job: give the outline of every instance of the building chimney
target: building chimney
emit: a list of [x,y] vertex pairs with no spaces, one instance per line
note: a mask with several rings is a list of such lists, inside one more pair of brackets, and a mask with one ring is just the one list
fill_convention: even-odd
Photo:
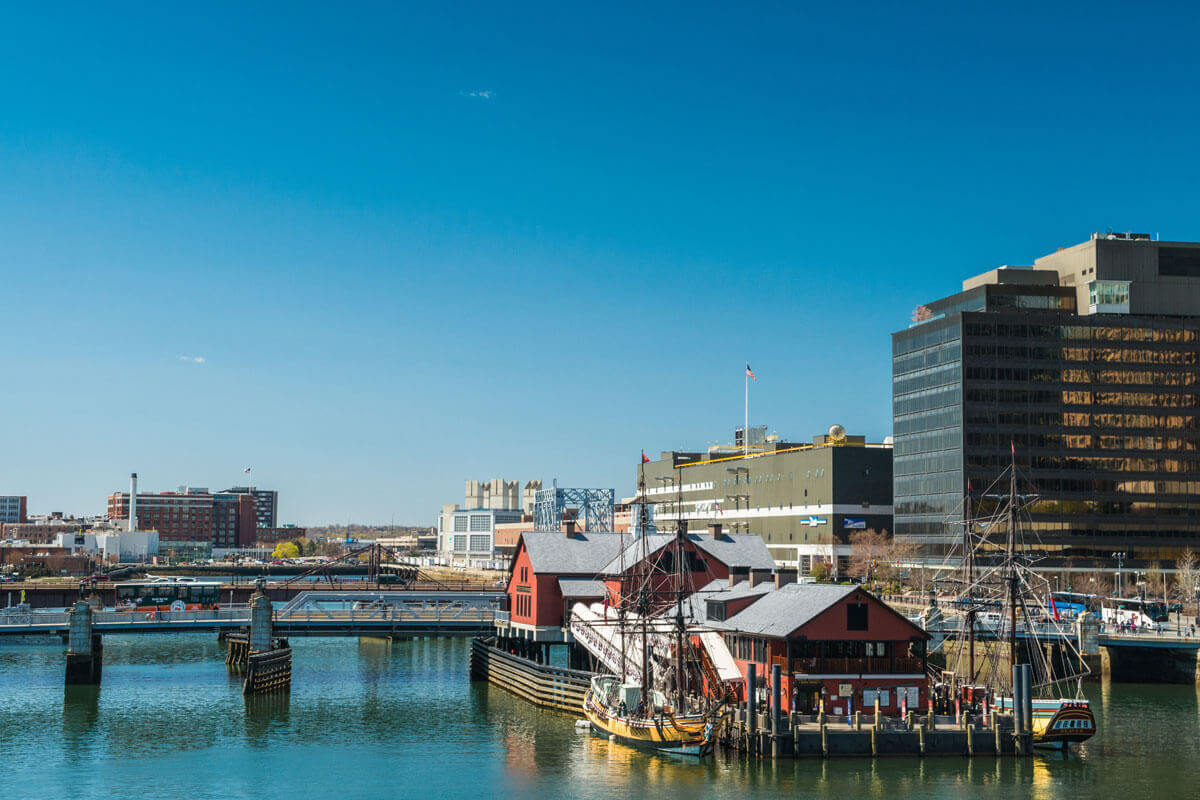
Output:
[[709,531],[713,538],[718,540],[727,541],[728,537],[723,532],[723,527],[721,523],[711,523],[709,526]]
[[789,584],[796,582],[798,577],[798,570],[795,568],[789,568],[779,567],[775,574],[775,585],[777,589]]
[[138,531],[137,516],[137,497],[138,489],[137,485],[138,477],[136,471],[130,475],[130,493],[127,531],[134,532]]
[[576,531],[576,520],[570,517],[565,523],[566,537],[571,539],[578,538]]
[[771,576],[771,571],[767,569],[751,569],[749,572],[749,579],[751,587],[754,587],[769,580]]
[[729,584],[731,587],[742,581],[748,580],[748,568],[744,567],[730,567],[729,572]]

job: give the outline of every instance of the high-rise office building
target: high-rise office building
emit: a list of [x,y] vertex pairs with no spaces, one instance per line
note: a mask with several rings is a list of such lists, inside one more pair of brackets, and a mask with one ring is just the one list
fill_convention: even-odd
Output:
[[964,500],[969,491],[973,508],[984,514],[993,503],[991,483],[1013,458],[1029,492],[1028,518],[1041,547],[1051,555],[1109,557],[1117,548],[1131,558],[1172,559],[1184,548],[1200,546],[1200,243],[1160,242],[1139,234],[1096,234],[1088,241],[1037,259],[1032,267],[1003,267],[963,282],[963,291],[917,308],[910,327],[893,335],[894,500],[895,534],[936,553],[961,536]]

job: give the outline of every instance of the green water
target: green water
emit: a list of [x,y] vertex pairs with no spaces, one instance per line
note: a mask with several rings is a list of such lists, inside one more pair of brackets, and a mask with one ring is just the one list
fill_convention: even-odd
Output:
[[62,645],[0,644],[0,793],[3,797],[300,798],[695,798],[813,797],[818,798],[1120,798],[1124,800],[1200,798],[1200,704],[1195,687],[1096,684],[1091,690],[1102,734],[1069,759],[1048,755],[1029,760],[944,758],[842,759],[771,763],[725,758],[699,765],[647,755],[576,731],[571,716],[538,710],[494,687],[469,682],[466,671],[468,644],[464,639],[426,640],[394,644],[356,639],[295,639],[294,679],[291,696],[247,703],[227,671],[214,635],[106,636],[103,686],[64,691]]

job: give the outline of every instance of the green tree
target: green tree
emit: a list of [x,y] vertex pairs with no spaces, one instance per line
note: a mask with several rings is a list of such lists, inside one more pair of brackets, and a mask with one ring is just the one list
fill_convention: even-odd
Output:
[[828,581],[831,573],[829,564],[823,560],[815,560],[809,573],[811,577],[820,582]]

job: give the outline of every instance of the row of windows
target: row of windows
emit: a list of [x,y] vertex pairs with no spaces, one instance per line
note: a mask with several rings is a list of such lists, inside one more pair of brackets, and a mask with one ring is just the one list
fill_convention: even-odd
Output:
[[[1045,472],[1049,471],[1068,472],[1113,472],[1131,476],[1137,473],[1170,474],[1200,474],[1200,459],[1174,458],[1135,455],[1127,456],[1081,454],[1074,455],[1022,453],[1017,456],[1018,467]],[[1011,462],[1009,450],[985,452],[967,451],[966,464],[973,468],[982,468],[986,474],[994,474]],[[933,469],[909,470],[909,474],[919,471],[942,471]],[[942,461],[931,461],[927,464],[940,464]],[[899,475],[899,463],[896,469]]]
[[531,616],[531,596],[526,594],[517,594],[514,599],[514,614],[519,616],[526,617]]
[[1072,324],[1065,325],[1029,324],[1002,321],[992,321],[985,318],[973,318],[966,321],[965,329],[967,337],[1030,339],[1121,342],[1194,343],[1200,341],[1200,330],[1189,328],[1148,327],[1145,321],[1139,320],[1129,326]]
[[961,450],[948,450],[932,453],[922,453],[898,457],[894,461],[894,475],[899,476],[943,472],[960,469],[963,462]]
[[[950,341],[961,338],[961,326],[957,319],[951,320],[927,323],[907,332],[893,336],[893,357],[927,348]],[[920,331],[914,335],[913,330]]]
[[1200,385],[1200,376],[1193,370],[1182,370],[1178,372],[1167,372],[1155,370],[1112,370],[1073,368],[1059,369],[1045,369],[1010,366],[967,366],[962,372],[967,383],[976,381],[1045,384],[1097,384],[1103,386],[1129,386],[1138,385],[1186,387]]
[[893,432],[895,436],[960,426],[962,421],[962,413],[958,407],[949,407],[944,409],[924,412],[894,418]]
[[1118,364],[1146,364],[1193,365],[1200,361],[1200,355],[1194,350],[1155,348],[1124,349],[1081,347],[1068,347],[1020,343],[1004,344],[993,341],[973,341],[964,348],[968,358],[981,358],[1028,361],[1040,364],[1059,361]]
[[962,483],[961,472],[949,472],[937,474],[918,476],[904,476],[895,478],[894,491],[896,496],[906,496],[938,494],[961,491]]
[[1010,405],[1081,405],[1088,406],[1099,405],[1149,407],[1200,407],[1200,394],[1175,392],[1143,391],[1095,391],[1074,389],[1063,391],[1040,389],[1022,389],[988,386],[971,386],[966,391],[967,402],[996,403]]
[[962,392],[959,383],[954,383],[910,393],[893,399],[893,414],[897,416],[950,406],[956,406],[960,404],[962,399]]
[[899,397],[917,391],[943,386],[957,384],[961,381],[962,373],[961,365],[956,363],[941,366],[908,374],[893,380],[893,397]]
[[[1034,411],[1001,411],[992,406],[968,406],[964,419],[968,425],[1066,427],[1137,428],[1160,430],[1195,430],[1200,428],[1200,418],[1195,415],[1152,414],[1138,413],[1101,413]],[[898,420],[895,433],[905,432]]]
[[898,456],[941,450],[947,450],[962,447],[962,431],[957,428],[949,428],[943,430],[921,433],[896,436],[894,442],[894,454]]
[[893,377],[921,370],[936,367],[940,365],[957,363],[960,359],[962,354],[961,343],[958,339],[895,358],[893,362]]
[[[984,432],[971,430],[967,432],[965,439],[968,447],[1008,448],[1012,444],[1021,450],[1022,446],[1052,449],[1100,449],[1193,452],[1200,450],[1197,440],[1177,437],[1145,435],[1031,434],[1016,432]],[[920,438],[922,434],[912,438]]]

